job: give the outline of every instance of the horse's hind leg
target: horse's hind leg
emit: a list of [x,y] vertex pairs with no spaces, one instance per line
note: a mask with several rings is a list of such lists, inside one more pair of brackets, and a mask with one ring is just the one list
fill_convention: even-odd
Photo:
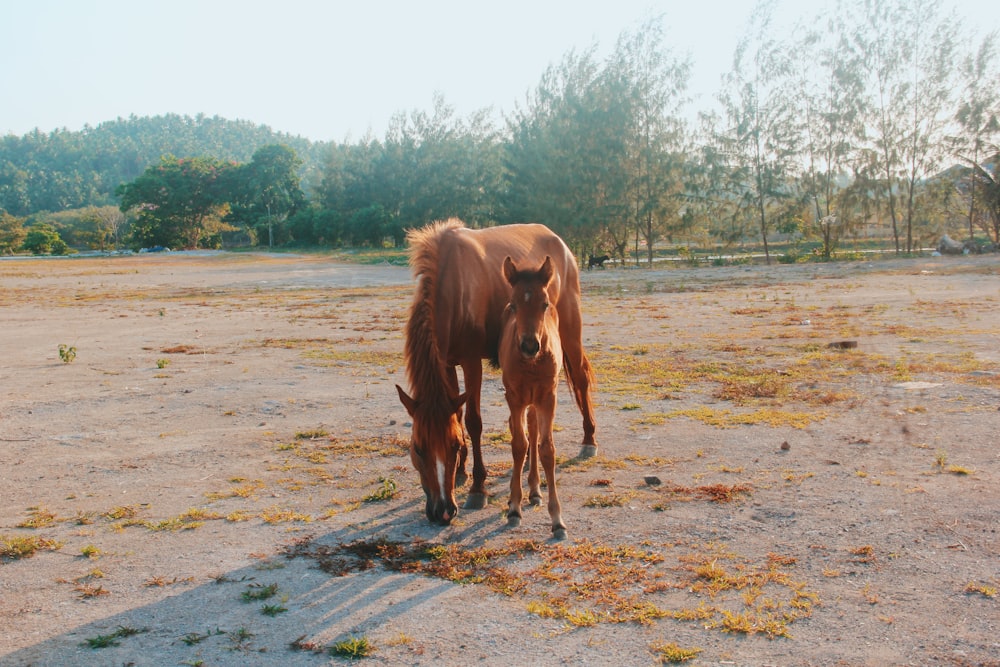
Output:
[[576,403],[583,417],[583,438],[579,458],[588,458],[595,455],[598,447],[595,438],[596,424],[591,396],[591,385],[593,381],[593,371],[583,347],[579,332],[579,325],[574,328],[568,323],[564,329],[562,318],[560,321],[560,333],[564,357],[564,364],[568,381]]
[[533,506],[541,505],[542,499],[540,485],[539,460],[539,444],[538,421],[535,407],[531,406],[528,410],[527,418],[528,424],[528,449],[529,471],[528,479],[529,493],[529,504]]
[[510,428],[512,436],[511,447],[512,447],[513,465],[511,472],[510,491],[510,496],[507,515],[508,525],[512,527],[520,526],[521,516],[522,489],[521,473],[528,447],[525,437],[524,428],[524,409],[511,407]]

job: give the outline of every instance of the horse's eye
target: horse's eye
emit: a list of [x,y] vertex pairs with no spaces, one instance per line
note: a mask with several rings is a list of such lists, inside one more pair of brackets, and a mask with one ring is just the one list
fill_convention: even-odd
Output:
[[551,305],[550,302],[546,301],[543,305],[543,311],[548,309],[550,306]]
[[508,309],[509,308],[511,313],[515,313],[517,309],[515,303],[511,301],[508,305]]

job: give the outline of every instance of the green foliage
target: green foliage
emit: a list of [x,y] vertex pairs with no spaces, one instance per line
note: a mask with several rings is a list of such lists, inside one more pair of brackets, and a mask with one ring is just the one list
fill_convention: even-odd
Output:
[[27,233],[23,225],[23,220],[7,213],[6,211],[0,210],[0,255],[8,255],[13,254],[21,249]]
[[77,350],[75,346],[68,346],[64,344],[60,344],[58,347],[58,353],[62,362],[68,364],[73,362],[76,358]]
[[329,649],[330,654],[341,657],[351,659],[357,659],[367,657],[374,653],[375,648],[367,638],[363,637],[350,637],[344,640],[334,643]]
[[69,252],[69,248],[54,228],[47,224],[39,224],[28,229],[21,247],[35,255],[64,255]]
[[164,156],[158,165],[147,168],[143,175],[130,183],[123,184],[116,192],[121,198],[120,208],[124,212],[132,212],[136,217],[130,233],[134,247],[164,246],[170,248],[194,248],[218,244],[217,234],[230,228],[221,221],[228,211],[228,187],[232,165],[210,157],[180,158]]

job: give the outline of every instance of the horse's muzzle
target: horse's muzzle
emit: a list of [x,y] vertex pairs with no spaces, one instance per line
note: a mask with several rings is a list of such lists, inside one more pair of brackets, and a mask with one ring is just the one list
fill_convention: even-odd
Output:
[[519,349],[524,357],[532,358],[538,354],[540,350],[540,342],[538,338],[534,336],[523,336],[520,341]]
[[426,516],[431,523],[442,525],[449,525],[451,521],[458,513],[458,508],[452,501],[432,500],[428,497],[426,505]]

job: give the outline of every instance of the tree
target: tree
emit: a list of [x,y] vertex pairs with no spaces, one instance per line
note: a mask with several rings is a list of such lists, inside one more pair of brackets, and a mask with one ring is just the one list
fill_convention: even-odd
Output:
[[59,234],[50,224],[39,224],[28,229],[21,247],[35,255],[65,255],[70,250]]
[[814,23],[815,29],[801,28],[801,37],[793,48],[798,55],[795,61],[799,102],[799,114],[803,119],[805,171],[802,181],[805,197],[811,202],[813,226],[822,240],[822,255],[829,260],[841,236],[862,220],[854,206],[853,192],[843,186],[851,173],[860,140],[864,136],[865,82],[862,58],[846,38],[848,32],[847,15],[835,10]]
[[86,239],[88,246],[104,251],[110,248],[117,247],[122,241],[121,234],[127,222],[127,216],[118,208],[113,206],[93,207],[86,207],[80,214],[79,221],[83,229],[83,235]]
[[955,117],[961,132],[953,138],[955,156],[972,165],[967,177],[968,189],[968,228],[970,241],[974,238],[974,223],[977,211],[977,186],[984,174],[980,164],[988,145],[994,142],[1000,130],[1000,80],[996,68],[996,49],[998,33],[994,31],[984,37],[978,49],[966,56],[961,65],[961,75],[963,90]]
[[611,80],[610,87],[618,87],[627,105],[625,176],[626,180],[627,220],[634,234],[637,262],[639,239],[645,240],[648,263],[652,264],[654,245],[661,237],[684,223],[680,211],[684,205],[686,149],[683,141],[685,126],[680,114],[690,73],[691,61],[677,59],[665,48],[662,27],[663,21],[661,17],[649,21],[636,31],[622,35],[606,68],[605,77]]
[[854,34],[854,42],[864,55],[866,68],[871,74],[872,117],[869,123],[874,132],[873,151],[877,155],[893,229],[896,252],[901,252],[900,224],[905,223],[905,251],[913,251],[915,207],[918,187],[938,169],[943,152],[944,131],[951,106],[951,75],[956,52],[957,25],[953,19],[941,16],[940,0],[886,0],[882,2],[858,0],[850,9],[865,21]]
[[754,220],[763,243],[766,261],[770,264],[768,236],[770,230],[793,216],[797,205],[793,182],[797,173],[800,130],[798,117],[792,101],[795,97],[788,85],[792,80],[790,54],[786,47],[767,35],[773,6],[767,2],[759,4],[751,19],[751,26],[736,48],[732,69],[725,77],[724,88],[719,97],[723,107],[727,126],[718,139],[721,151],[725,154],[731,169],[726,187],[734,220]]
[[24,228],[22,219],[9,214],[6,210],[0,209],[0,255],[9,255],[21,249],[25,240],[26,232]]
[[140,247],[158,246],[188,248],[195,248],[207,243],[216,244],[220,233],[231,228],[222,222],[228,210],[228,195],[226,175],[232,165],[207,157],[181,159],[165,155],[159,165],[149,167],[136,181],[121,185],[115,193],[121,198],[120,211],[135,216],[131,235],[133,244]]
[[229,173],[231,184],[229,196],[231,203],[230,220],[241,223],[249,229],[266,229],[269,248],[274,245],[273,225],[282,223],[305,204],[305,196],[301,188],[298,171],[302,163],[295,150],[285,145],[268,145],[256,150],[250,163],[231,169]]

